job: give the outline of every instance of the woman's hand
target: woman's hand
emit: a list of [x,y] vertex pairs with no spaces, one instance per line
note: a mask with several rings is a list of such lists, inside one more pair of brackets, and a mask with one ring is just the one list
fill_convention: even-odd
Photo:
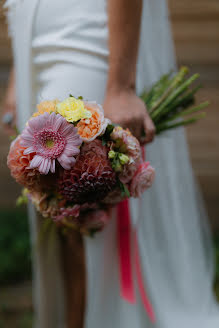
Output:
[[104,104],[104,108],[106,117],[110,118],[113,122],[129,128],[133,134],[137,137],[142,144],[152,141],[155,133],[155,128],[144,104],[135,94],[136,70],[137,57],[138,53],[138,47],[140,36],[141,17],[143,2],[142,0],[108,0],[109,32],[109,65],[106,98]]
[[7,89],[5,98],[2,105],[2,115],[1,119],[4,130],[8,135],[12,135],[15,134],[16,122],[16,104],[15,87],[14,74],[13,69],[10,75],[8,87]]
[[153,123],[148,113],[144,103],[137,95],[136,97],[135,91],[131,89],[132,90],[115,90],[107,91],[104,103],[104,108],[105,116],[111,120],[112,122],[120,125],[125,128],[129,128],[130,130],[142,144],[148,143],[152,141],[154,137],[155,133],[155,128]]

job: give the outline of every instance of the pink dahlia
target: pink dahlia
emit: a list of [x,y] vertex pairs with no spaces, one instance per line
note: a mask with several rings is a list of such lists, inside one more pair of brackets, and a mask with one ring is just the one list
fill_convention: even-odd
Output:
[[37,168],[41,174],[47,174],[50,170],[53,174],[55,171],[55,160],[57,160],[64,169],[69,170],[75,163],[75,156],[79,154],[79,147],[81,146],[82,140],[77,133],[77,129],[73,125],[68,123],[61,115],[54,113],[50,114],[46,112],[44,114],[30,119],[26,127],[21,135],[21,145],[26,148],[24,155],[34,153],[35,155],[30,163],[29,169]]
[[140,164],[137,171],[134,176],[131,182],[130,187],[130,193],[132,197],[138,197],[146,190],[152,186],[155,176],[155,171],[153,167],[151,166],[149,162],[145,162],[141,164]]
[[128,129],[124,130],[124,129],[118,126],[113,129],[113,131],[111,134],[111,138],[114,142],[114,144],[113,148],[121,153],[126,154],[129,158],[129,159],[128,163],[123,166],[123,169],[119,176],[120,181],[125,184],[130,182],[134,175],[138,167],[142,160],[142,156],[140,144],[138,140],[134,137]]
[[98,202],[104,198],[111,191],[116,187],[116,175],[111,166],[108,156],[108,150],[106,146],[103,146],[101,140],[96,139],[88,143],[84,143],[81,149],[80,155],[77,158],[75,165],[71,170],[60,172],[60,176],[58,180],[58,188],[59,192],[66,200],[76,204],[93,203]]

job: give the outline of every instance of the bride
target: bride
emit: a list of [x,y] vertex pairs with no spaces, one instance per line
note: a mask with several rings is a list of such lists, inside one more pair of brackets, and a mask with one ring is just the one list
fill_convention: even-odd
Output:
[[[142,142],[152,141],[154,134],[154,127],[146,112],[143,104],[137,96],[145,87],[149,87],[163,74],[168,72],[175,67],[174,57],[168,19],[168,12],[164,0],[138,0],[7,0],[7,6],[14,53],[16,88],[17,119],[19,128],[23,128],[26,121],[34,110],[37,103],[43,100],[56,98],[63,99],[71,93],[77,96],[83,95],[85,99],[94,100],[104,104],[106,116],[130,128],[138,137],[144,129],[147,137]],[[142,270],[145,284],[156,315],[156,323],[151,325],[138,296],[136,305],[127,304],[120,296],[116,240],[116,227],[114,217],[106,229],[93,239],[84,238],[86,273],[86,304],[83,327],[90,328],[110,328],[114,327],[139,328],[147,327],[164,328],[216,328],[219,324],[219,312],[212,292],[213,264],[209,233],[205,223],[205,215],[196,192],[183,129],[166,133],[147,146],[147,157],[156,169],[157,175],[154,187],[144,195],[140,203],[135,200],[131,200],[131,208],[133,224],[137,224]],[[30,206],[29,213],[33,246],[34,278],[34,296],[36,319],[36,327],[45,328],[66,327],[65,307],[70,308],[68,312],[68,327],[82,328],[82,323],[72,323],[71,304],[65,304],[64,282],[72,281],[68,277],[63,279],[60,255],[60,240],[57,233],[53,241],[36,245],[37,236],[40,230],[41,220]],[[11,110],[13,88],[11,85],[5,107],[6,112]],[[77,255],[77,250],[71,253],[73,264]],[[79,287],[73,286],[72,293]],[[76,265],[72,271],[78,271]]]

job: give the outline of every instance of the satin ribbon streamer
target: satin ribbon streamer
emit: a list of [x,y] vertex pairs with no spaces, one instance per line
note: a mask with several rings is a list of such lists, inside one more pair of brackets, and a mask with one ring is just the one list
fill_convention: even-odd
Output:
[[[134,278],[132,264],[131,234],[131,218],[128,199],[124,201],[117,205],[117,219],[118,241],[119,258],[120,280],[120,289],[121,297],[128,302],[132,304],[136,304],[136,299],[134,285]],[[135,232],[134,237],[134,246],[135,270],[137,283],[144,308],[150,319],[153,324],[155,321],[155,316],[154,311],[146,292],[144,285],[144,280],[142,274],[140,256],[137,237],[137,232]],[[143,156],[144,158],[144,151]]]

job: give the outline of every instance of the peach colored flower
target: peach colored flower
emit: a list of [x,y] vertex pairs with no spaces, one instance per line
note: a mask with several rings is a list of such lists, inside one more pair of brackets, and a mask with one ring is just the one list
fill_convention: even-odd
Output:
[[93,140],[98,136],[102,135],[105,132],[106,128],[110,121],[109,120],[104,118],[104,112],[102,106],[99,105],[95,102],[85,102],[85,108],[91,112],[92,116],[89,118],[81,119],[77,125],[78,131],[78,133],[84,141],[89,142]]
[[59,100],[55,99],[57,100],[49,101],[43,101],[39,104],[37,106],[38,111],[33,114],[33,118],[34,117],[44,114],[46,112],[50,113],[52,112],[56,112],[56,106],[59,102]]
[[151,166],[149,162],[145,162],[141,164],[140,164],[137,171],[134,176],[131,182],[130,189],[130,193],[132,197],[140,197],[142,193],[152,186],[155,176],[155,171],[153,167]]
[[37,170],[33,169],[28,169],[30,163],[35,155],[35,153],[28,154],[24,154],[25,148],[20,145],[20,137],[18,137],[11,145],[7,160],[7,162],[8,166],[11,171],[11,174],[17,182],[25,187],[29,190],[37,189],[38,191],[39,186],[39,182],[40,174]]

